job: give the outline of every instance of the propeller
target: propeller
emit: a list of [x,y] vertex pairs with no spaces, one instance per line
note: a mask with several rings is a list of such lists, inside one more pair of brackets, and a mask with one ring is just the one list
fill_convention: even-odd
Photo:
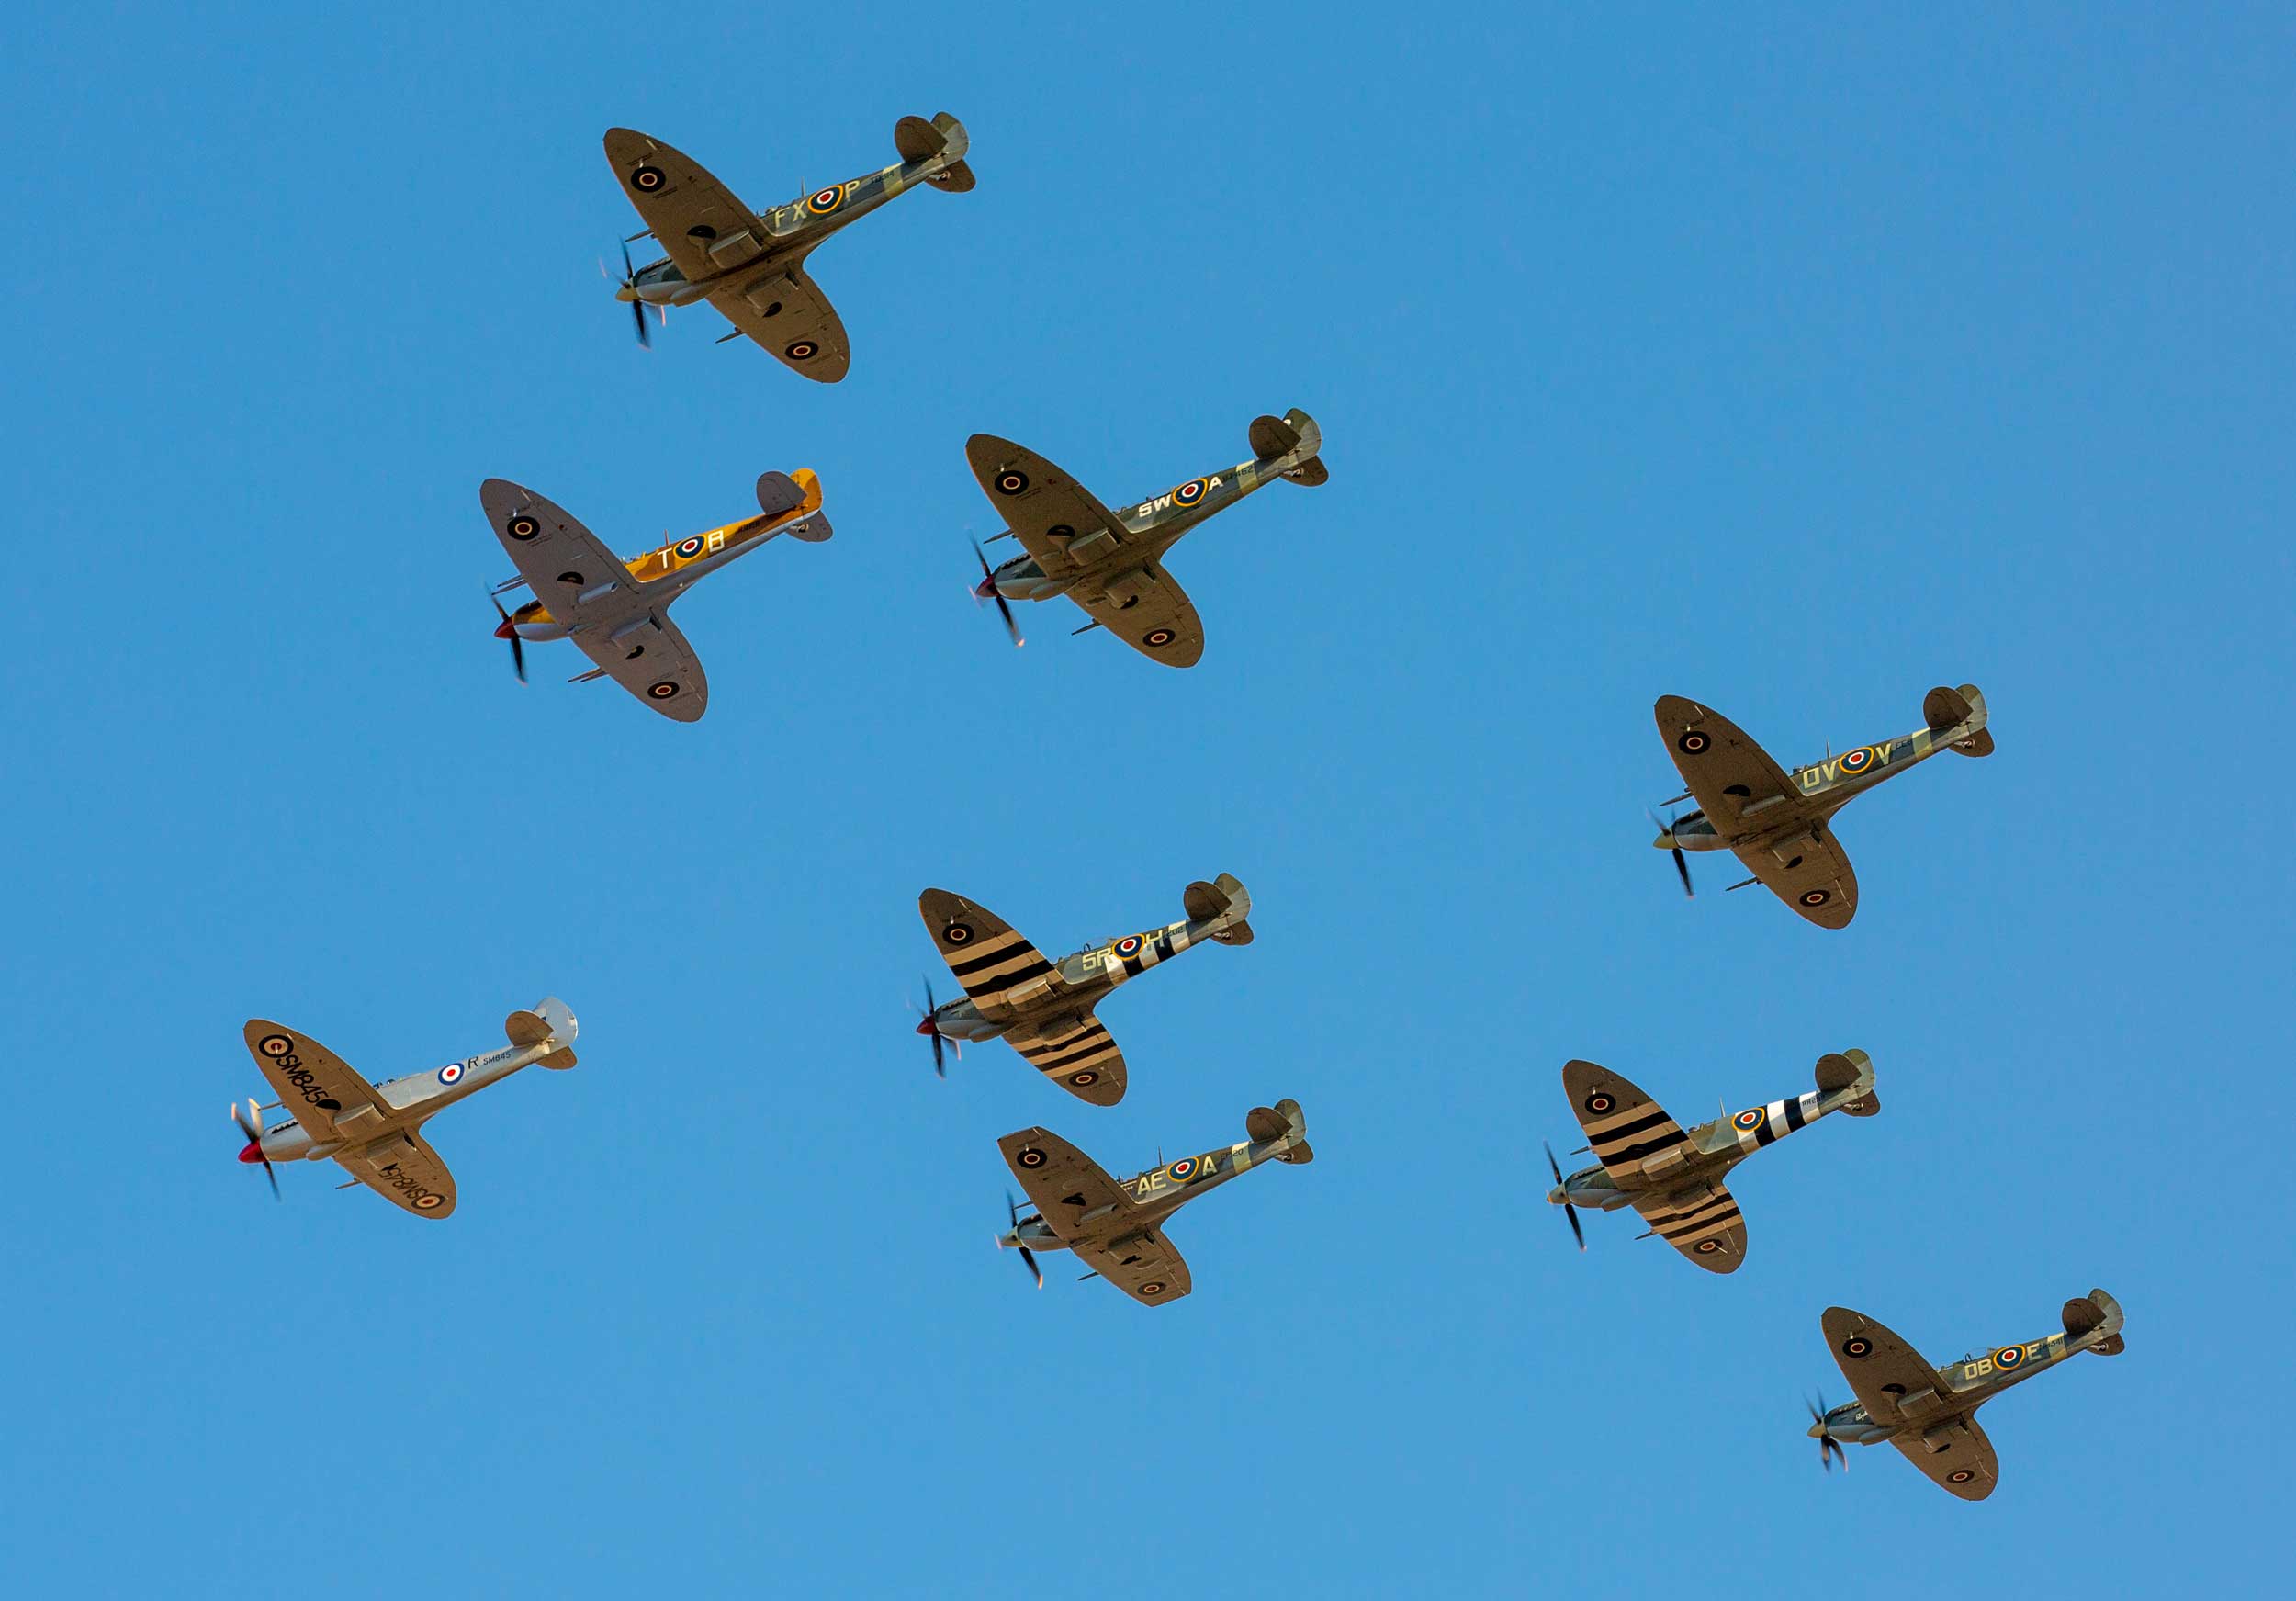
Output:
[[930,1038],[936,1076],[945,1078],[944,1049],[947,1043],[936,1025],[938,1009],[929,977],[923,982],[927,998],[926,1006],[920,1009],[920,1020],[916,1032]]
[[[1566,1199],[1562,1204],[1566,1217],[1581,1254],[1586,1249],[1582,1227],[1576,1216],[1576,1208]],[[1542,1141],[1558,1190],[1563,1188],[1563,1177],[1550,1145]]]
[[263,1129],[255,1115],[255,1103],[251,1098],[243,1106],[236,1101],[231,1106],[231,1117],[251,1143],[240,1155],[242,1161],[260,1161],[270,1182],[275,1200],[282,1198],[273,1165],[262,1148]]
[[1043,1276],[1032,1254],[1025,1245],[1020,1244],[1018,1237],[1019,1221],[1017,1202],[1007,1189],[1008,1212],[1010,1223],[1010,1235],[1025,1268],[1031,1273],[1039,1289],[1043,1287]]
[[523,640],[517,633],[510,614],[503,607],[499,597],[490,596],[501,620],[495,637],[508,639],[511,645],[516,676],[521,683],[527,682],[523,662]]
[[1662,823],[1655,813],[1646,808],[1646,815],[1669,842],[1674,864],[1680,876],[1686,897],[1694,897],[1685,855],[1679,844],[1673,843],[1673,820],[1671,817]]
[[1018,648],[1025,644],[1008,603],[996,587],[994,577],[994,569],[987,560],[979,540],[973,543],[983,574],[982,582],[972,591],[977,603],[984,599],[994,599],[999,611],[1013,644]]
[[[637,277],[625,241],[620,245],[625,272],[620,287],[629,292],[633,310],[637,341],[641,347],[650,350],[650,336],[646,319],[646,302],[636,295]],[[599,265],[602,276],[612,281],[612,276],[602,259]]]
[[1847,1459],[1845,1448],[1826,1431],[1825,1414],[1821,1394],[1815,1399],[1805,1398],[1813,1421],[1812,1435],[1818,1438],[1821,1449],[1821,1467],[1829,1473],[1835,1460],[1839,1458],[1846,1473]]

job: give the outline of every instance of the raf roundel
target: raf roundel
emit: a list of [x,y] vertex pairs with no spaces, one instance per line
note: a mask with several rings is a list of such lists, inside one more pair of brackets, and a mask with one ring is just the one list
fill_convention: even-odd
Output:
[[649,697],[661,702],[675,697],[680,692],[681,687],[675,680],[662,680],[655,682],[648,687],[647,693]]
[[272,1034],[263,1038],[258,1044],[258,1050],[265,1056],[276,1059],[287,1055],[292,1051],[292,1041],[285,1035]]
[[1864,1359],[1872,1353],[1873,1347],[1870,1341],[1862,1336],[1852,1336],[1842,1343],[1840,1348],[1843,1354],[1853,1359]]
[[1693,729],[1680,736],[1676,742],[1678,750],[1688,754],[1699,754],[1707,749],[1710,741],[1708,736],[1701,730]]
[[974,938],[974,931],[970,925],[961,921],[952,921],[944,926],[942,936],[944,942],[953,945],[962,945],[969,942]]
[[1969,1483],[1975,1476],[1974,1470],[1964,1468],[1954,1471],[1947,1476],[1950,1483],[1958,1484]]
[[512,518],[506,525],[506,531],[512,538],[522,542],[531,540],[536,536],[540,531],[539,522],[532,514],[521,513]]
[[1719,1241],[1712,1239],[1706,1239],[1699,1242],[1694,1248],[1698,1254],[1712,1254],[1720,1248]]
[[445,1198],[434,1193],[426,1193],[414,1199],[413,1204],[416,1209],[425,1211],[433,1210],[443,1204]]
[[456,1083],[464,1077],[465,1065],[458,1063],[446,1065],[439,1069],[436,1075],[437,1080],[443,1085],[451,1086]]
[[1098,1081],[1098,1073],[1088,1069],[1075,1074],[1068,1082],[1072,1087],[1079,1089],[1088,1088]]
[[1016,1158],[1019,1166],[1026,1168],[1034,1169],[1043,1167],[1049,1159],[1041,1149],[1034,1147],[1024,1147],[1018,1155]]
[[1760,1127],[1764,1120],[1764,1111],[1760,1109],[1750,1109],[1736,1115],[1733,1120],[1734,1126],[1744,1131],[1751,1131]]
[[1159,1295],[1164,1292],[1165,1286],[1163,1280],[1150,1280],[1140,1286],[1140,1293],[1146,1298]]
[[1823,889],[1813,889],[1804,893],[1799,898],[1800,904],[1810,908],[1824,906],[1830,898],[1830,893]]
[[1007,469],[997,474],[994,481],[996,491],[1007,497],[1017,496],[1024,492],[1029,486],[1030,480],[1026,474],[1017,469]]
[[1198,1165],[1195,1158],[1191,1157],[1176,1161],[1169,1166],[1168,1171],[1172,1179],[1184,1181],[1194,1174]]
[[705,542],[702,536],[694,536],[680,543],[674,547],[675,553],[681,559],[691,559],[700,555],[705,546]]
[[1192,506],[1201,500],[1208,488],[1207,479],[1198,479],[1177,487],[1173,492],[1172,497],[1176,503],[1183,507]]
[[802,339],[793,342],[786,346],[783,354],[787,359],[799,362],[810,360],[819,353],[819,347],[815,341]]
[[816,216],[826,215],[837,209],[846,197],[846,186],[839,185],[827,187],[809,196],[805,203],[808,210]]
[[1137,935],[1131,935],[1118,941],[1113,948],[1120,957],[1130,957],[1137,953],[1142,946],[1142,938]]
[[1166,627],[1159,627],[1148,632],[1142,638],[1142,643],[1154,648],[1159,648],[1170,644],[1176,637],[1175,631]]
[[1999,1369],[2013,1369],[2021,1363],[2024,1354],[2022,1347],[2006,1347],[1995,1352],[1993,1359],[1996,1367]]
[[666,186],[666,175],[658,168],[649,165],[640,165],[633,171],[630,179],[632,186],[643,192],[651,194],[658,191]]
[[1603,1115],[1612,1111],[1615,1103],[1614,1099],[1607,1092],[1597,1090],[1586,1097],[1582,1103],[1585,1111],[1593,1115]]
[[1840,768],[1844,772],[1853,773],[1863,771],[1872,761],[1872,752],[1869,749],[1862,748],[1846,753],[1840,759]]

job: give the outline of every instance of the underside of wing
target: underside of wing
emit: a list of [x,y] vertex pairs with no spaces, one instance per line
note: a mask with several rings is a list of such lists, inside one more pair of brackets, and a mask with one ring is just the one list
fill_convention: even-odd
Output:
[[1833,1306],[1825,1312],[1820,1322],[1826,1340],[1856,1397],[1875,1422],[1891,1426],[1910,1427],[1926,1413],[1933,1413],[1947,1404],[1938,1387],[1937,1373],[1908,1343],[1873,1318],[1850,1309]]
[[448,1217],[456,1207],[456,1189],[452,1176],[435,1151],[417,1133],[400,1130],[361,1148],[341,1152],[334,1158],[347,1173],[413,1215],[434,1220]]
[[1919,1433],[1905,1432],[1892,1437],[1891,1441],[1926,1476],[1951,1494],[1968,1501],[1980,1501],[1991,1494],[1998,1481],[1998,1458],[1975,1415],[1962,1415]]
[[265,1020],[250,1020],[242,1035],[254,1061],[283,1106],[319,1144],[337,1137],[339,1123],[354,1130],[361,1122],[378,1123],[387,1113],[375,1088],[331,1051],[309,1036]]
[[1727,840],[1750,831],[1785,826],[1801,813],[1799,787],[1756,742],[1723,716],[1683,696],[1661,696],[1653,707],[1657,724],[1686,786],[1703,812]]
[[1079,1025],[1061,1028],[1052,1032],[1025,1038],[1007,1036],[1019,1054],[1047,1077],[1084,1100],[1097,1106],[1111,1106],[1122,1100],[1128,1081],[1123,1056],[1097,1016],[1087,1013]]
[[1746,1235],[1739,1211],[1730,1192],[1720,1183],[1701,1183],[1687,1191],[1649,1192],[1636,1197],[1633,1203],[1654,1235],[1671,1245],[1700,1267],[1719,1274],[1734,1272],[1745,1259]]
[[1848,926],[1855,913],[1858,898],[1857,882],[1850,863],[1829,821],[1768,842],[1735,848],[1735,855],[1762,884],[1812,924],[1836,930]]
[[842,380],[850,369],[850,344],[839,316],[816,283],[800,266],[791,265],[730,282],[711,293],[710,303],[752,340],[800,375],[826,384]]
[[1680,1125],[1633,1082],[1594,1063],[1573,1059],[1563,1069],[1563,1085],[1593,1153],[1621,1189],[1639,1191],[1655,1182],[1647,1167],[1650,1160],[1681,1152],[1686,1160],[1688,1142]]
[[1159,1226],[1075,1250],[1079,1259],[1142,1305],[1161,1305],[1184,1297],[1192,1291],[1192,1280],[1187,1264]]
[[1040,1126],[1005,1135],[998,1144],[1012,1171],[1048,1225],[1070,1245],[1120,1232],[1128,1226],[1125,1221],[1135,1209],[1130,1196],[1104,1169],[1069,1142]]
[[707,707],[708,690],[705,675],[688,640],[673,622],[658,608],[637,612],[633,629],[594,627],[573,635],[574,643],[617,683],[665,716],[686,724],[699,720]]
[[1140,569],[1108,581],[1105,588],[1090,591],[1081,584],[1068,595],[1105,628],[1149,658],[1165,665],[1183,668],[1194,665],[1202,657],[1204,641],[1200,619],[1187,595],[1159,564],[1151,562]]
[[1123,522],[1075,480],[1045,458],[1008,440],[985,434],[973,435],[967,442],[967,458],[982,487],[1016,537],[1047,574],[1057,579],[1097,565],[1119,551],[1126,536]]
[[690,283],[704,283],[749,262],[763,253],[769,243],[765,223],[700,164],[675,149],[636,130],[615,128],[604,135],[604,151],[625,192],[669,258]]
[[952,892],[931,887],[919,894],[919,914],[953,975],[975,1004],[993,1011],[1051,996],[1058,987],[1056,969],[1041,953],[996,915]]

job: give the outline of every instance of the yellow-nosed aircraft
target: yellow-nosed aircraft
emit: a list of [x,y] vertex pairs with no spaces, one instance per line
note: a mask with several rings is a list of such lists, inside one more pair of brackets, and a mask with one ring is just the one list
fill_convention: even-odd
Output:
[[[569,682],[609,677],[674,721],[696,722],[707,706],[707,681],[686,638],[668,617],[668,608],[697,580],[783,533],[811,543],[830,538],[817,476],[802,468],[793,475],[767,471],[756,483],[760,514],[669,543],[636,558],[621,558],[560,507],[537,493],[504,479],[490,478],[480,488],[486,516],[521,575],[496,586],[497,636],[511,641],[517,675],[524,682],[523,642],[570,638],[596,665]],[[537,596],[513,612],[504,612],[499,596],[523,586]]]

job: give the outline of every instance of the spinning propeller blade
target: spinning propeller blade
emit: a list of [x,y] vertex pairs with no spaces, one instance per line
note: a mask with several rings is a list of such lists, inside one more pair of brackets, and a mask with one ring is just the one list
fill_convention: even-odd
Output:
[[503,607],[499,598],[490,595],[501,619],[495,636],[508,639],[511,645],[516,676],[522,684],[527,682],[523,661],[523,640],[517,633],[510,614]]
[[260,1161],[269,1180],[275,1200],[282,1199],[273,1165],[261,1147],[263,1130],[255,1113],[255,1102],[251,1099],[243,1104],[234,1102],[231,1107],[232,1119],[248,1139],[249,1144],[241,1154],[241,1161]]
[[[623,288],[630,291],[637,341],[641,347],[650,350],[650,337],[646,316],[646,302],[636,295],[637,276],[625,240],[620,246],[625,274],[620,281]],[[600,265],[602,276],[612,277],[602,260]],[[646,237],[642,234],[633,237]]]
[[1671,817],[1663,822],[1646,807],[1646,816],[1670,843],[1672,858],[1682,883],[1686,897],[1695,898],[1684,852],[1679,844],[1673,843],[1673,820]]
[[924,982],[927,1002],[921,1012],[921,1020],[917,1030],[917,1033],[929,1036],[930,1040],[936,1075],[945,1079],[944,1049],[945,1041],[936,1026],[937,1007],[929,976]]
[[977,603],[983,599],[994,599],[1013,644],[1018,648],[1025,644],[1008,603],[996,585],[993,568],[987,561],[980,542],[976,540],[974,545],[982,571],[982,582],[972,591]]
[[1012,1236],[1024,1266],[1031,1274],[1038,1289],[1043,1288],[1043,1276],[1033,1255],[1025,1245],[1019,1245],[1018,1238],[1019,1222],[1017,1201],[1007,1189],[1008,1214]]
[[1818,1438],[1821,1451],[1821,1468],[1829,1473],[1835,1460],[1839,1459],[1846,1473],[1847,1459],[1845,1448],[1826,1431],[1825,1414],[1821,1394],[1814,1399],[1806,1397],[1806,1404],[1813,1420],[1811,1433]]
[[[1566,1217],[1581,1253],[1587,1249],[1581,1226],[1576,1216],[1576,1208],[1566,1200],[1562,1204]],[[1542,1142],[1558,1189],[1562,1189],[1563,1178],[1550,1144]]]

